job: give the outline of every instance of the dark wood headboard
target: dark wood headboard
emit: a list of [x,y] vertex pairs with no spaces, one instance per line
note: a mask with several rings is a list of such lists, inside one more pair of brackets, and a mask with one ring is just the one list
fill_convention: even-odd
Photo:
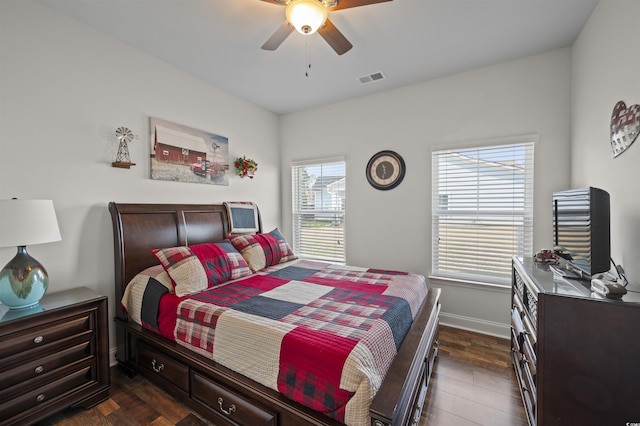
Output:
[[159,263],[150,251],[154,249],[221,241],[225,239],[230,228],[226,209],[223,204],[125,204],[109,202],[109,210],[112,218],[114,239],[116,317],[126,320],[126,314],[119,303],[123,296],[125,287],[134,276],[145,269]]

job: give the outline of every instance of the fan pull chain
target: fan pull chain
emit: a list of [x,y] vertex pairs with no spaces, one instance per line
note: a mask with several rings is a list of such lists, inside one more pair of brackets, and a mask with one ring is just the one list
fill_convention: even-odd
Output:
[[305,73],[305,77],[309,77],[311,67],[310,58],[310,52],[309,43],[307,39],[306,46],[306,56]]

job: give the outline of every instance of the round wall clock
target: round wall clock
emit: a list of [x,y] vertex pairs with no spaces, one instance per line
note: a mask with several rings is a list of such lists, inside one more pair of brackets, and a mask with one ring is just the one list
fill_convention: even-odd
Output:
[[405,175],[405,164],[403,158],[394,151],[386,150],[374,154],[369,161],[366,168],[366,176],[369,183],[375,188],[381,190],[389,190],[394,188],[401,183]]

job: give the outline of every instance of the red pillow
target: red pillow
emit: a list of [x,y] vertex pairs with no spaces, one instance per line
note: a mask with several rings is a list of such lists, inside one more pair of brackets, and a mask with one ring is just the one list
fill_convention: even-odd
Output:
[[225,242],[221,243],[210,243],[151,250],[171,279],[174,286],[176,295],[181,296],[195,293],[236,278],[248,275],[252,273],[246,262],[230,243]]
[[277,228],[269,233],[250,235],[240,235],[229,238],[234,247],[240,252],[253,272],[257,271],[273,265],[296,259],[298,258],[293,252],[279,230]]

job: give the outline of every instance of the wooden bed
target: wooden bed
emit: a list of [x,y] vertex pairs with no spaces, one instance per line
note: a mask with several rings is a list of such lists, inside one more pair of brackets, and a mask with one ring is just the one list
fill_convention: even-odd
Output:
[[[119,368],[130,375],[140,373],[180,401],[216,424],[247,425],[295,425],[300,424],[323,425],[339,425],[336,421],[288,399],[277,392],[224,367],[128,320],[126,312],[120,304],[126,285],[136,274],[157,263],[150,249],[223,241],[229,229],[226,208],[221,204],[202,205],[188,204],[123,204],[111,202],[108,207],[112,218],[114,238],[117,356]],[[370,422],[372,426],[417,424],[437,354],[436,334],[440,309],[440,289],[431,288],[370,407]]]

